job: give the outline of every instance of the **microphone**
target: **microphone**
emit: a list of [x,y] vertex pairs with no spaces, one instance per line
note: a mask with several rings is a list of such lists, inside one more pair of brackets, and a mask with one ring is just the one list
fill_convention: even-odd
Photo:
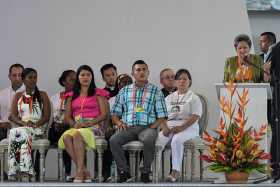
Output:
[[244,58],[244,64],[249,65],[247,66],[252,66],[257,69],[266,74],[266,75],[270,75],[270,73],[265,70],[261,67],[251,62],[249,54],[246,54]]

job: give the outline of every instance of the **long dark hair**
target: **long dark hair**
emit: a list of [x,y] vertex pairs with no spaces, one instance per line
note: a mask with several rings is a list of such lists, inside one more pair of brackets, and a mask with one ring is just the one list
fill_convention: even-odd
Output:
[[[36,99],[39,104],[41,110],[42,108],[42,100],[39,89],[38,89],[37,85],[35,85],[34,94],[32,95],[34,103],[35,101],[36,103]],[[26,76],[32,72],[35,72],[33,73],[37,74],[37,71],[35,69],[31,68],[25,68],[22,73],[21,76],[23,81],[26,77]]]
[[90,66],[86,65],[83,65],[78,68],[76,76],[76,80],[73,88],[73,95],[72,100],[75,100],[78,96],[79,98],[81,87],[81,86],[79,78],[79,74],[80,74],[82,70],[86,70],[90,72],[92,76],[92,80],[91,80],[87,95],[88,96],[92,96],[96,93],[95,92],[96,87],[94,79],[94,75],[93,71]]

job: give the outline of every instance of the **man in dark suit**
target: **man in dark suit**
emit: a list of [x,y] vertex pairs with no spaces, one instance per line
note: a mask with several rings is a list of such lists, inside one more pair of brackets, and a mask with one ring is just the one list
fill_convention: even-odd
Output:
[[273,171],[272,176],[275,180],[279,180],[280,178],[280,165],[279,167],[280,159],[280,124],[279,120],[280,116],[280,96],[279,98],[280,90],[280,42],[278,42],[272,50],[271,55],[271,65],[270,69],[271,81],[271,85],[273,93],[272,108],[272,118],[271,122],[272,132],[272,137],[271,150],[272,160],[271,160]]
[[272,49],[276,42],[276,37],[274,33],[272,32],[265,32],[260,35],[260,49],[262,53],[260,55],[264,62],[264,64],[270,61],[271,57],[271,53]]

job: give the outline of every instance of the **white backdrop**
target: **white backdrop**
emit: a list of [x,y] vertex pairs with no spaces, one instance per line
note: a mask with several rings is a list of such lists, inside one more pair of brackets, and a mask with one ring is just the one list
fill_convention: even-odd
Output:
[[8,87],[7,76],[9,66],[17,61],[28,67],[35,67],[39,73],[39,80],[38,84],[40,88],[48,91],[50,96],[60,89],[57,80],[61,72],[65,69],[72,68],[76,69],[80,64],[89,64],[94,69],[97,86],[103,86],[99,70],[104,63],[113,63],[118,66],[119,73],[130,72],[132,63],[138,59],[142,59],[148,63],[150,68],[150,80],[159,85],[159,71],[167,66],[175,69],[186,68],[190,70],[193,78],[192,89],[207,96],[210,107],[210,116],[209,127],[215,127],[219,115],[214,83],[222,81],[225,57],[235,54],[233,39],[238,33],[246,33],[250,35],[250,30],[244,0],[105,0],[0,0],[0,88]]

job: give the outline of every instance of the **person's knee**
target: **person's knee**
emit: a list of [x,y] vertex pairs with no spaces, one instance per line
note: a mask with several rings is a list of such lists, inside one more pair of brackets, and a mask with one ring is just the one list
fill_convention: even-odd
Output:
[[145,131],[145,133],[139,135],[139,139],[142,143],[143,142],[144,145],[149,144],[150,144],[154,145],[156,141],[157,137],[157,133],[156,130],[152,129],[147,130],[149,131]]
[[82,137],[80,133],[78,132],[76,132],[73,136],[73,141],[81,141],[82,139]]
[[182,141],[182,139],[178,136],[174,135],[176,136],[173,136],[171,143],[171,147],[181,145],[183,145],[184,141]]
[[119,136],[118,138],[117,134],[115,134],[111,136],[109,140],[110,146],[111,148],[115,146],[119,145]]
[[63,137],[64,144],[65,143],[67,143],[72,142],[73,138],[71,136],[67,135]]

